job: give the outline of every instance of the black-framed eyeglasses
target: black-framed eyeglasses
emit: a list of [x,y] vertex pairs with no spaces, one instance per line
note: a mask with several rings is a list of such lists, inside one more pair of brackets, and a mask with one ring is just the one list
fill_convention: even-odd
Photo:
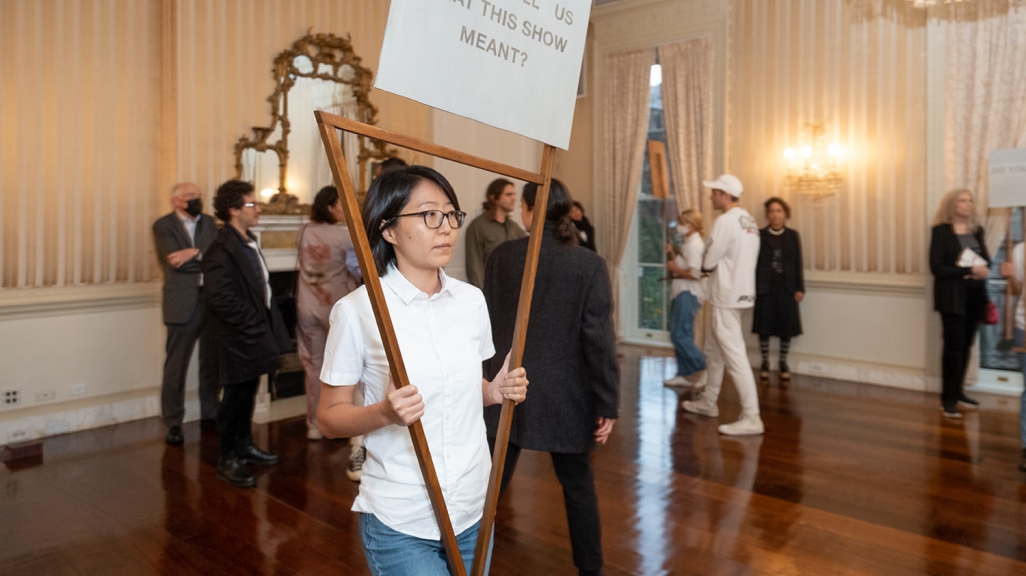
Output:
[[427,227],[431,229],[436,229],[441,227],[443,221],[447,218],[451,228],[456,229],[461,228],[465,220],[466,213],[462,211],[454,210],[447,212],[443,212],[439,210],[429,210],[427,211],[397,215],[396,218],[410,216],[422,216]]

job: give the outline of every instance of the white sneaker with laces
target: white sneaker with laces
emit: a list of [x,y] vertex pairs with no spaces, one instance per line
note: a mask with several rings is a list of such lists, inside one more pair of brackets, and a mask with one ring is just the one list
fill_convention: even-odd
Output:
[[663,381],[663,385],[670,387],[688,387],[693,386],[692,382],[685,377],[680,375],[674,377]]
[[688,401],[683,401],[680,406],[686,411],[692,413],[710,417],[718,417],[719,414],[717,405],[714,403],[704,399],[698,399],[700,400]]
[[764,433],[764,426],[760,416],[743,416],[737,421],[729,424],[719,425],[718,430],[721,434],[734,436],[759,435]]
[[359,482],[362,475],[362,470],[366,457],[366,451],[363,445],[353,447],[346,473],[348,478],[352,481]]

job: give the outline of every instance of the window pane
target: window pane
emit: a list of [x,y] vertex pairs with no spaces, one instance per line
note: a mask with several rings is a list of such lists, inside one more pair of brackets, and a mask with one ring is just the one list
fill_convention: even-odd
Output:
[[[994,325],[980,325],[979,331],[980,355],[980,364],[982,368],[1015,371],[1020,370],[1017,355],[1005,346],[1003,351],[998,349],[998,345],[1004,338],[1005,315],[1004,313],[1006,281],[1000,276],[999,269],[1000,264],[1008,258],[1003,241],[991,260],[991,273],[986,283],[989,299],[996,305],[999,312],[999,323]],[[1018,242],[1022,240],[1022,211],[1016,208],[1013,212],[1011,228],[1013,242]],[[1016,302],[1013,298],[1012,305],[1014,306]]]
[[663,201],[656,199],[647,199],[638,201],[638,262],[647,264],[664,265],[664,255],[665,230]]
[[665,330],[665,317],[668,311],[665,306],[666,282],[662,279],[665,271],[663,267],[641,265],[639,272],[638,283],[639,305],[639,328],[655,330]]

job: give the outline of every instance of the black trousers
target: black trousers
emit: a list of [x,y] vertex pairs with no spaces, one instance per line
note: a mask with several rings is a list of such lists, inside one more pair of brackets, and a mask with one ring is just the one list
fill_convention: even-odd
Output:
[[213,330],[205,329],[205,305],[202,289],[194,309],[188,321],[181,324],[167,324],[166,359],[164,364],[161,394],[161,413],[166,427],[178,426],[182,425],[185,412],[184,404],[186,375],[196,341],[199,340],[199,395],[202,420],[212,420],[217,417],[219,392],[216,347],[213,337]]
[[[601,531],[598,504],[590,453],[570,454],[550,453],[557,477],[562,486],[571,542],[574,565],[580,570],[597,570],[603,568],[603,559],[601,545]],[[505,491],[511,479],[521,451],[519,446],[509,443],[500,488],[500,497]],[[494,451],[494,438],[488,440]]]
[[217,418],[219,439],[222,460],[236,457],[239,449],[246,446],[252,442],[251,432],[252,418],[255,401],[255,395],[258,388],[259,378],[248,381],[225,385],[224,392],[220,405]]
[[963,393],[963,385],[968,363],[970,352],[986,301],[980,299],[972,298],[967,303],[966,315],[941,314],[943,327],[942,378],[942,404],[949,407],[955,404]]

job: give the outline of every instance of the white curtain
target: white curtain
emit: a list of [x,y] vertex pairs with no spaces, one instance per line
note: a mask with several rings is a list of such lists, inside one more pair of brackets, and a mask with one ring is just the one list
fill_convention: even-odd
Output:
[[948,189],[967,187],[976,192],[978,209],[986,211],[985,230],[987,247],[991,254],[998,249],[1006,234],[1010,208],[988,210],[987,156],[994,149],[1026,147],[1026,38],[1026,6],[1016,2],[1009,6],[1003,3],[979,2],[950,7],[948,28],[946,36],[945,73],[946,184]]
[[659,47],[658,51],[662,72],[662,96],[671,176],[674,186],[677,205],[680,210],[701,208],[702,181],[712,179],[713,137],[713,78],[714,55],[712,40],[707,36]]
[[[611,277],[615,310],[619,308],[619,281],[621,262],[627,245],[631,222],[634,215],[643,167],[644,149],[649,116],[650,74],[655,55],[652,48],[607,56],[604,65],[604,114],[605,136],[603,155],[606,191],[605,213],[608,232],[603,233],[602,253],[611,265]],[[617,331],[619,335],[619,324],[617,320]]]

